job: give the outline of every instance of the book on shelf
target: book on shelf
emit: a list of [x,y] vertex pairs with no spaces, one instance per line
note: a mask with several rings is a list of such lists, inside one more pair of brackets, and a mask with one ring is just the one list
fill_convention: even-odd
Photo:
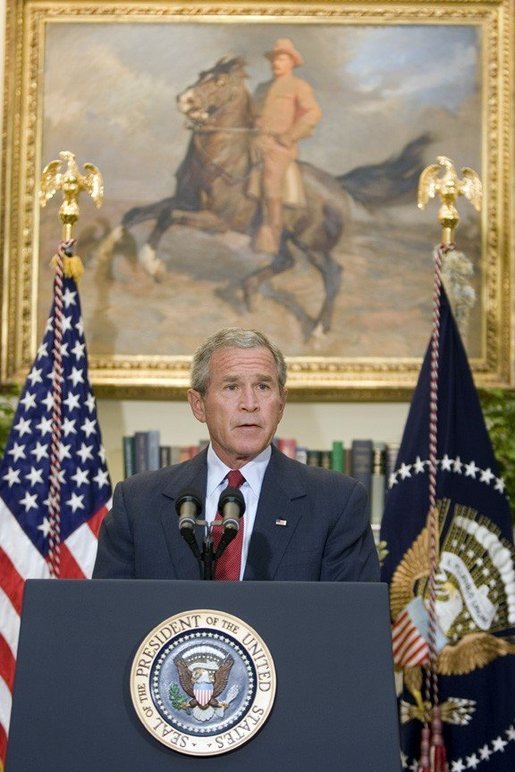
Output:
[[126,478],[136,473],[146,471],[159,469],[161,464],[160,434],[159,430],[138,430],[132,435],[125,435],[122,441],[124,474]]
[[371,521],[373,525],[380,525],[384,507],[385,495],[385,465],[386,445],[382,442],[374,442],[373,447],[371,486],[370,496],[371,500]]
[[280,451],[287,456],[294,459],[296,458],[297,450],[297,441],[293,438],[286,438],[278,437],[276,443],[277,446]]
[[149,457],[148,459],[149,440],[148,431],[136,431],[134,434],[135,460],[135,472],[138,473],[148,470]]
[[321,451],[319,450],[307,448],[306,461],[307,465],[314,466],[321,466]]
[[162,445],[160,448],[160,468],[177,464],[190,459],[200,451],[200,445]]
[[296,460],[300,462],[301,463],[307,463],[307,447],[297,445],[296,454]]
[[159,467],[162,468],[172,465],[172,447],[169,445],[159,445]]
[[122,440],[123,446],[123,459],[124,477],[127,478],[131,476],[135,473],[135,440],[134,435],[125,435]]
[[372,473],[373,441],[370,439],[353,439],[351,447],[351,453],[352,457],[351,464],[351,475],[363,484],[368,494],[368,501],[367,510],[370,517],[371,511],[371,483]]
[[398,454],[400,446],[400,442],[386,442],[385,457],[385,483],[386,491],[388,491],[391,476],[394,472],[396,468]]
[[179,446],[179,463],[189,460],[195,456],[199,451],[199,445],[188,445],[186,446]]
[[160,445],[160,434],[159,430],[148,430],[148,457],[147,462],[149,471],[157,471],[160,467],[159,449]]
[[329,450],[320,450],[320,467],[327,469],[332,469],[332,452]]
[[336,471],[345,472],[345,449],[342,441],[333,441],[332,445],[331,456],[331,468]]
[[350,467],[349,467],[351,455],[346,449],[343,441],[337,440],[333,441],[330,449],[313,449],[301,444],[294,438],[289,438],[275,437],[274,443],[280,451],[292,458],[294,458],[300,462],[350,474]]

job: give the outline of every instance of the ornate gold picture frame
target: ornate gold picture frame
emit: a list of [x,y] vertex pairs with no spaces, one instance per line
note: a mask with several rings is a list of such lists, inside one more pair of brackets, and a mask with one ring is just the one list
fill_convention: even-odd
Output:
[[[480,216],[463,202],[456,242],[473,266],[474,275],[467,279],[475,295],[466,346],[478,385],[510,385],[512,376],[511,152],[512,148],[513,0],[452,2],[204,3],[8,0],[5,68],[1,235],[3,250],[0,383],[22,382],[35,353],[50,308],[52,277],[49,261],[59,241],[60,226],[54,201],[40,212],[37,194],[42,168],[65,150],[99,167],[105,179],[105,201],[98,212],[85,197],[75,235],[87,271],[79,284],[92,380],[98,394],[119,397],[183,396],[193,349],[210,333],[221,326],[258,327],[276,341],[288,357],[290,394],[299,399],[406,399],[413,388],[431,331],[432,250],[440,237],[436,205],[417,210],[417,182],[420,171],[442,154],[481,173],[484,195]],[[295,73],[311,86],[323,116],[310,136],[297,142],[299,169],[311,176],[304,217],[314,219],[323,240],[295,239],[279,260],[252,247],[252,223],[213,222],[213,190],[197,192],[184,211],[174,197],[178,184],[191,174],[191,143],[198,127],[184,108],[199,74],[230,83],[237,68],[250,95],[271,76],[267,51],[287,37],[305,60]],[[212,156],[206,130],[194,162],[207,164],[213,175],[234,186],[234,196],[248,196],[247,174]],[[242,141],[240,118],[234,115],[229,145]],[[252,156],[252,129],[241,150]]]

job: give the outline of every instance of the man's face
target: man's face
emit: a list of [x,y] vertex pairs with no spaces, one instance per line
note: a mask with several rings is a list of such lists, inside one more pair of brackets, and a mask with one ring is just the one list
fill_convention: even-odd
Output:
[[275,361],[269,349],[260,347],[251,349],[225,348],[213,353],[210,365],[210,381],[206,394],[202,397],[199,392],[190,389],[187,397],[196,420],[206,423],[213,448],[221,460],[230,468],[239,468],[256,456],[272,441],[285,406],[286,390],[280,391]]
[[273,73],[275,77],[278,77],[287,74],[291,73],[294,66],[294,62],[292,57],[286,53],[279,53],[274,56],[271,64]]

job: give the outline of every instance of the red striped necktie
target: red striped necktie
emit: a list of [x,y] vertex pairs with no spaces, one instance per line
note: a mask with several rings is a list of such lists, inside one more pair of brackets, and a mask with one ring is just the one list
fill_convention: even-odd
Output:
[[[242,547],[243,541],[244,521],[242,516],[239,522],[239,530],[233,540],[229,543],[216,563],[215,572],[215,579],[220,580],[229,580],[238,581],[240,577]],[[239,488],[245,481],[245,479],[239,470],[231,470],[227,475],[228,483],[228,487]],[[223,530],[222,526],[216,526],[214,530],[214,550],[218,546]],[[220,516],[218,512],[217,518]]]

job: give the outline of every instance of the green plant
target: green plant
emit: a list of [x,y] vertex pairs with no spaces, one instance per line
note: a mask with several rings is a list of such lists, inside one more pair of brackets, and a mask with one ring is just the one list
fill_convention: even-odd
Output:
[[10,397],[16,397],[19,393],[19,387],[8,387],[4,389],[0,395],[0,460],[3,456],[5,448],[15,413],[16,407]]
[[508,389],[494,388],[490,389],[480,389],[479,394],[484,416],[497,461],[506,484],[506,492],[509,500],[513,518],[515,518],[515,389]]

